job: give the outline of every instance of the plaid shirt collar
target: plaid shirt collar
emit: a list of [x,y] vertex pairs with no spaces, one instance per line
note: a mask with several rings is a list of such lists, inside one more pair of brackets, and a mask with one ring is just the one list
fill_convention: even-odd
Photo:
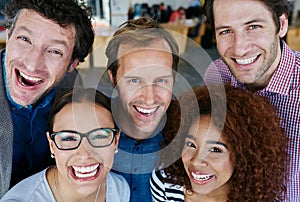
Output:
[[[280,61],[279,65],[272,76],[272,77],[268,85],[263,89],[258,91],[257,93],[263,93],[265,92],[276,93],[284,95],[288,95],[290,91],[292,88],[292,83],[291,83],[296,62],[296,59],[295,52],[289,48],[287,44],[282,40],[281,42],[282,52]],[[234,76],[232,76],[231,80],[231,84],[234,86],[244,88],[242,89],[247,89],[245,85],[245,84],[238,82]]]

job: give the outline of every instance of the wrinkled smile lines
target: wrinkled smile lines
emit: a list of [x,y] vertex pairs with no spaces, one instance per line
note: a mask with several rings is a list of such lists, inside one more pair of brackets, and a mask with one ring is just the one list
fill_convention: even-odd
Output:
[[86,167],[80,166],[72,166],[72,167],[74,171],[75,176],[79,178],[87,178],[95,176],[98,171],[99,164],[95,164],[97,165],[89,166],[84,166]]
[[236,63],[240,64],[241,65],[247,65],[253,63],[258,57],[258,55],[252,57],[251,58],[243,59],[235,59]]

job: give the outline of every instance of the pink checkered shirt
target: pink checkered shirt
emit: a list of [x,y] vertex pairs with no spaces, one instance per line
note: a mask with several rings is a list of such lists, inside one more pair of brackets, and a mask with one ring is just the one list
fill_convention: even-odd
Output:
[[[255,93],[260,96],[267,96],[275,107],[280,118],[282,126],[285,130],[290,141],[288,150],[290,155],[290,179],[287,185],[288,190],[287,197],[288,197],[287,201],[292,202],[300,202],[300,124],[300,53],[296,51],[291,50],[283,40],[282,43],[282,54],[280,63],[277,69],[274,73],[267,87]],[[246,86],[236,80],[222,59],[216,59],[207,69],[205,73],[204,80],[206,85],[219,83],[222,82],[229,82],[234,86],[246,89]]]

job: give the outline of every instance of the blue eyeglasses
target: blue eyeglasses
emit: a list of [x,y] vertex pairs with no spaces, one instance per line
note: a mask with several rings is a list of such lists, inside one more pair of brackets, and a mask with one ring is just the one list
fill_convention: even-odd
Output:
[[59,150],[73,150],[78,148],[83,138],[86,137],[89,143],[92,147],[98,148],[105,147],[111,145],[116,135],[119,131],[119,129],[111,128],[98,128],[85,133],[80,133],[76,131],[70,130],[64,130],[57,132],[52,132],[50,135],[50,139],[53,140],[56,146]]

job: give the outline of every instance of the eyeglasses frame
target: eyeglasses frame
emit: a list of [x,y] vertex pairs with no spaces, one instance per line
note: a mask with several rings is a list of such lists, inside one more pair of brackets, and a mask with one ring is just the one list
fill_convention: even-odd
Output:
[[[81,133],[77,131],[71,130],[63,130],[56,132],[52,131],[51,133],[49,132],[50,139],[54,142],[57,148],[57,149],[62,150],[73,150],[77,149],[80,145],[84,137],[88,140],[89,144],[94,148],[101,148],[109,146],[112,144],[115,138],[115,137],[119,131],[119,129],[117,128],[97,128],[85,133]],[[77,134],[80,136],[80,140],[77,146],[73,148],[63,149],[58,146],[55,140],[55,136],[59,133],[61,133],[62,132],[69,132]],[[111,141],[108,145],[100,146],[96,146],[92,145],[88,137],[92,132],[99,130],[104,130],[102,129],[107,129],[112,130],[113,134],[113,137]]]

